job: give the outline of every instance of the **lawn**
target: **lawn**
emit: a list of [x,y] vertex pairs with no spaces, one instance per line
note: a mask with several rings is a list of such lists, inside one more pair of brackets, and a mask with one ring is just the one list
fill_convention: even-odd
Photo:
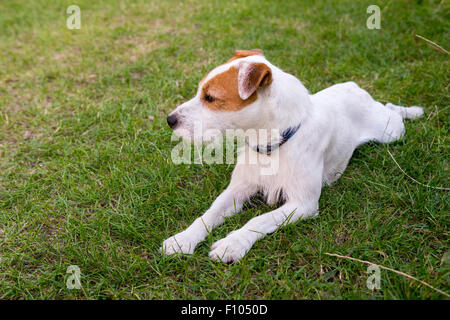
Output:
[[[0,1],[0,299],[444,299],[445,295],[396,273],[381,269],[381,289],[372,291],[366,287],[367,264],[325,255],[329,252],[365,260],[409,274],[443,291],[450,293],[449,200],[448,186],[450,56],[417,37],[416,33],[449,50],[450,4],[444,1],[311,1],[86,1],[17,1]],[[235,49],[261,48],[271,62],[302,80],[312,93],[338,82],[355,81],[380,101],[404,105],[422,105],[425,109],[425,117],[406,124],[407,132],[402,140],[388,145],[370,144],[358,148],[342,178],[333,186],[323,188],[318,218],[294,223],[259,241],[239,263],[226,265],[207,258],[211,244],[242,225],[252,217],[272,209],[260,202],[216,228],[191,256],[163,256],[157,251],[163,240],[187,227],[197,217],[204,212],[229,182],[232,165],[174,165],[171,160],[171,150],[178,142],[171,141],[171,132],[166,123],[166,114],[195,94],[198,82],[209,70],[231,58]],[[81,8],[81,30],[66,28],[67,6],[74,4]],[[377,4],[381,9],[381,30],[366,28],[368,5]],[[68,266],[77,265],[81,271],[81,289],[67,289]],[[422,184],[417,183],[404,174],[389,155],[389,151],[407,174]]]

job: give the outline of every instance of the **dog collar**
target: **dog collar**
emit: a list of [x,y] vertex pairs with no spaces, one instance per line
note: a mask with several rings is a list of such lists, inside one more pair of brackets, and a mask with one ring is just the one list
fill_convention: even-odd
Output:
[[300,128],[301,124],[296,125],[298,126],[288,128],[282,132],[280,142],[273,144],[268,144],[265,146],[259,145],[252,147],[251,148],[255,151],[261,154],[270,155],[272,151],[276,150],[289,140],[298,130]]

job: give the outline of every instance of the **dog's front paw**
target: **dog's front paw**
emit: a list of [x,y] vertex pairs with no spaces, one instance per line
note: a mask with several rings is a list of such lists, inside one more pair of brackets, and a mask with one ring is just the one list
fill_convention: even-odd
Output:
[[231,263],[239,261],[251,248],[252,244],[245,236],[241,235],[237,232],[234,232],[225,238],[219,240],[212,245],[209,255],[210,258],[227,263]]
[[195,248],[198,243],[197,239],[192,235],[185,232],[181,232],[169,238],[164,241],[160,250],[162,252],[169,255],[176,253],[193,254]]

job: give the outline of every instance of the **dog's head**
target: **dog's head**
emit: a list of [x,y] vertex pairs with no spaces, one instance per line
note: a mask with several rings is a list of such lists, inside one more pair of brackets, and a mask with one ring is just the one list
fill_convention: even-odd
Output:
[[189,140],[208,140],[204,132],[215,130],[223,133],[227,129],[240,129],[257,128],[268,119],[272,111],[269,105],[270,92],[274,78],[273,71],[274,67],[265,58],[259,49],[251,50],[237,50],[232,58],[226,63],[217,67],[210,72],[200,81],[196,95],[190,100],[177,107],[167,118],[167,122],[177,135]]

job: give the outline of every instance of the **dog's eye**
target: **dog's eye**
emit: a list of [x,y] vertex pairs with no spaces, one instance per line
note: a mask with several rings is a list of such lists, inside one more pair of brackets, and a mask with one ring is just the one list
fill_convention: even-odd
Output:
[[204,98],[206,100],[204,101],[211,102],[215,101],[215,98],[208,94],[205,94]]

